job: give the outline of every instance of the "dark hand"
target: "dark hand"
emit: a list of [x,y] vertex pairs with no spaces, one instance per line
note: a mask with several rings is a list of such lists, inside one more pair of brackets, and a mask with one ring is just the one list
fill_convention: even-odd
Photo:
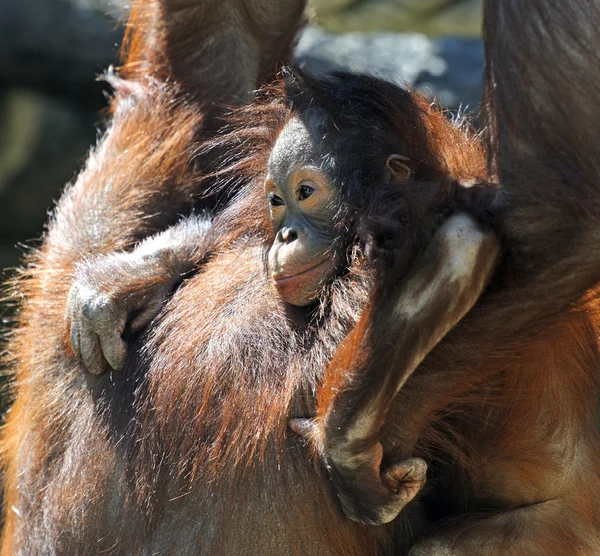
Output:
[[387,523],[395,519],[405,506],[414,499],[426,483],[427,464],[421,458],[409,458],[389,465],[382,469],[383,447],[378,441],[369,449],[361,450],[360,454],[348,452],[343,446],[331,446],[324,428],[317,420],[303,419],[293,419],[290,423],[290,428],[309,442],[325,463],[338,495],[343,511],[350,519],[372,525],[379,525]]
[[133,253],[120,253],[95,258],[80,264],[77,268],[74,281],[67,300],[66,323],[72,349],[76,357],[80,358],[89,372],[93,374],[101,374],[109,367],[115,370],[122,370],[126,362],[128,345],[123,336],[126,331],[132,335],[138,333],[156,317],[170,294],[178,278],[156,258],[141,257]]

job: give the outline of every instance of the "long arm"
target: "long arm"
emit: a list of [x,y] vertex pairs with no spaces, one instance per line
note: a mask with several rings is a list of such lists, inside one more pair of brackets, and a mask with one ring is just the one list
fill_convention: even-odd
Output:
[[[174,80],[181,85],[208,109],[212,110],[211,104],[216,103],[220,106],[245,103],[249,100],[251,91],[270,81],[282,65],[289,60],[296,35],[303,23],[306,0],[227,0],[218,2],[179,0],[149,0],[136,2],[128,27],[129,32],[124,43],[125,61],[124,72],[130,78],[146,81],[150,78]],[[140,33],[140,29],[148,29],[153,32]]]
[[291,427],[312,440],[328,468],[345,513],[351,518],[364,523],[380,524],[392,521],[409,501],[414,498],[425,482],[426,465],[422,460],[413,458],[381,468],[383,455],[381,433],[394,398],[424,358],[473,306],[486,286],[498,259],[499,245],[493,233],[486,231],[469,215],[458,213],[447,220],[436,233],[425,250],[412,264],[408,274],[399,260],[382,277],[372,303],[364,312],[356,327],[336,352],[326,374],[319,394],[317,419],[313,422],[298,420],[292,422]]
[[210,256],[217,243],[211,228],[211,221],[205,216],[191,216],[163,232],[143,241],[131,251],[111,253],[87,258],[76,266],[67,302],[66,318],[73,354],[82,359],[88,371],[98,375],[106,369],[105,361],[113,370],[122,370],[127,358],[128,340],[145,328],[159,313],[163,305],[179,284]]
[[570,1],[552,0],[521,2],[514,0],[490,1],[486,5],[485,35],[486,55],[486,107],[484,113],[489,129],[489,158],[501,188],[496,204],[497,219],[507,240],[512,274],[518,280],[535,282],[527,287],[527,293],[536,297],[529,303],[537,308],[531,318],[565,309],[600,280],[600,144],[597,139],[600,126],[596,100],[600,93],[600,79],[594,69],[600,61],[598,49],[600,33],[596,23],[600,14],[600,3],[595,0]]

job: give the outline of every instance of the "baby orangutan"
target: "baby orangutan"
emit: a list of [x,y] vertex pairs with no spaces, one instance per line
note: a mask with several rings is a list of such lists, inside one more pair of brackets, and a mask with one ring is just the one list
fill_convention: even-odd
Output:
[[[314,80],[306,75],[262,91],[255,102],[228,115],[228,126],[213,140],[212,130],[223,123],[219,99],[248,100],[248,87],[259,88],[288,53],[305,4],[297,0],[135,1],[126,70],[116,82],[111,124],[74,184],[66,189],[51,218],[42,245],[31,256],[15,295],[21,302],[9,349],[16,398],[2,431],[4,501],[2,554],[156,554],[281,556],[448,555],[456,556],[593,555],[600,554],[600,436],[597,431],[600,300],[600,151],[596,109],[600,3],[596,0],[486,0],[485,5],[486,93],[481,114],[487,130],[485,146],[418,96],[379,80],[350,73]],[[206,193],[214,198],[212,219],[204,216]]]
[[[425,152],[428,137],[405,143],[384,128],[394,125],[382,120],[379,141],[363,153],[364,158],[351,160],[357,149],[344,134],[343,120],[315,103],[308,103],[311,80],[305,76],[288,87],[288,98],[298,107],[277,131],[263,174],[262,202],[268,225],[265,277],[299,326],[311,326],[327,309],[321,305],[323,294],[337,278],[351,273],[349,254],[357,248],[366,252],[370,261],[364,271],[375,272],[373,299],[348,342],[370,330],[362,356],[369,373],[380,378],[365,399],[334,404],[335,429],[327,426],[321,432],[313,422],[297,418],[291,428],[315,442],[331,473],[345,512],[355,520],[372,523],[388,523],[423,487],[427,466],[422,459],[412,458],[382,466],[383,449],[377,437],[390,402],[419,363],[472,306],[486,284],[498,254],[494,237],[483,229],[468,204],[479,210],[476,194],[442,172],[443,163]],[[222,226],[230,215],[227,210],[212,223],[206,216],[191,216],[161,234],[144,241],[131,252],[109,254],[80,263],[68,299],[67,318],[73,352],[92,374],[100,374],[108,367],[122,371],[127,359],[128,338],[144,329],[161,311],[170,295],[190,273],[200,273],[231,241],[231,235],[243,233],[244,224],[237,221],[238,230]],[[406,111],[406,125],[409,130],[416,126],[410,119],[425,118],[427,113],[412,95],[380,81],[341,74],[329,86],[352,85],[374,95],[383,87],[385,94],[395,94]],[[339,373],[360,361],[347,361],[341,353],[331,363]],[[404,196],[415,196],[413,210],[422,219],[418,225],[410,214]],[[369,104],[363,104],[364,118],[369,120]]]

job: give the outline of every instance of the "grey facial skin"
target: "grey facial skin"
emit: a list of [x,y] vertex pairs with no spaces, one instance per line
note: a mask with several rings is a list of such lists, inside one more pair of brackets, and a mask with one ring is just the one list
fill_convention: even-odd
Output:
[[340,256],[333,247],[336,238],[334,224],[340,201],[339,188],[328,175],[322,163],[323,155],[327,151],[323,141],[317,114],[310,114],[303,122],[297,118],[291,120],[281,132],[273,148],[269,162],[267,178],[265,182],[265,195],[275,238],[268,257],[269,271],[274,284],[284,301],[294,306],[305,306],[317,299],[324,284],[335,272],[340,262]]
[[[335,155],[325,141],[326,130],[323,123],[326,117],[319,108],[311,108],[301,119],[297,117],[290,120],[281,132],[271,152],[265,184],[265,197],[275,238],[268,257],[269,271],[274,285],[285,302],[297,306],[305,306],[318,299],[322,287],[335,273],[342,260],[340,247],[335,244],[337,234],[335,228],[336,215],[341,204],[340,187],[331,174],[336,162]],[[402,181],[409,179],[412,173],[412,162],[405,155],[391,154],[385,162],[389,180]]]

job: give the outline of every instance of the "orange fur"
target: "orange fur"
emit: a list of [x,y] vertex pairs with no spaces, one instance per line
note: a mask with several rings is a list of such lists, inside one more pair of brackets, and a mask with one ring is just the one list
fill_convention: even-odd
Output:
[[[491,117],[493,170],[508,197],[481,216],[491,221],[505,243],[505,258],[477,307],[431,353],[396,396],[382,431],[384,463],[416,455],[431,463],[430,490],[389,525],[374,528],[351,522],[341,512],[324,467],[311,460],[302,441],[287,430],[288,418],[311,415],[328,365],[333,362],[319,399],[322,412],[349,378],[343,373],[350,363],[369,356],[361,339],[366,332],[374,278],[354,234],[348,272],[328,285],[318,310],[305,321],[289,312],[268,282],[263,257],[271,235],[262,195],[262,182],[271,145],[297,107],[281,85],[265,91],[256,104],[233,112],[230,129],[207,143],[207,101],[214,100],[214,88],[199,94],[192,25],[183,25],[182,43],[176,43],[180,3],[138,2],[133,14],[125,81],[117,80],[112,124],[75,184],[68,187],[51,219],[42,247],[32,253],[15,289],[22,302],[9,347],[16,396],[2,433],[1,452],[5,485],[2,553],[124,554],[154,552],[221,554],[389,554],[421,549],[459,555],[594,554],[598,552],[600,470],[598,438],[594,427],[598,388],[597,220],[599,171],[580,90],[524,73],[530,62],[553,80],[550,64],[540,64],[544,50],[527,41],[537,28],[530,22],[513,42],[488,42],[488,113]],[[220,238],[215,254],[173,295],[149,334],[138,339],[128,368],[121,374],[89,376],[72,356],[63,327],[66,301],[76,263],[130,247],[172,223],[207,196],[226,194],[228,201],[214,221]],[[370,99],[376,99],[395,145],[405,147],[421,165],[422,177],[408,202],[395,185],[361,183],[350,192],[349,230],[362,209],[380,209],[382,192],[410,216],[428,215],[422,227],[427,232],[446,212],[469,204],[457,194],[458,182],[487,184],[486,163],[480,143],[419,97],[373,81]],[[568,31],[596,20],[594,3],[552,3],[548,16],[534,0],[525,9],[563,23],[552,28]],[[263,44],[268,55],[256,67],[278,63],[299,24],[298,3],[277,49]],[[359,139],[370,129],[349,104],[337,115]],[[508,0],[491,5],[518,30],[520,2]],[[318,104],[319,83],[305,79],[299,88]],[[226,82],[221,93],[240,102],[245,90]],[[227,169],[215,170],[213,153],[225,154]],[[553,119],[565,102],[575,115]],[[584,20],[575,17],[583,4],[590,11]],[[261,69],[244,77],[260,83]],[[408,251],[419,238],[408,231]],[[582,59],[594,60],[594,54],[582,49]],[[496,78],[508,88],[495,90]]]

